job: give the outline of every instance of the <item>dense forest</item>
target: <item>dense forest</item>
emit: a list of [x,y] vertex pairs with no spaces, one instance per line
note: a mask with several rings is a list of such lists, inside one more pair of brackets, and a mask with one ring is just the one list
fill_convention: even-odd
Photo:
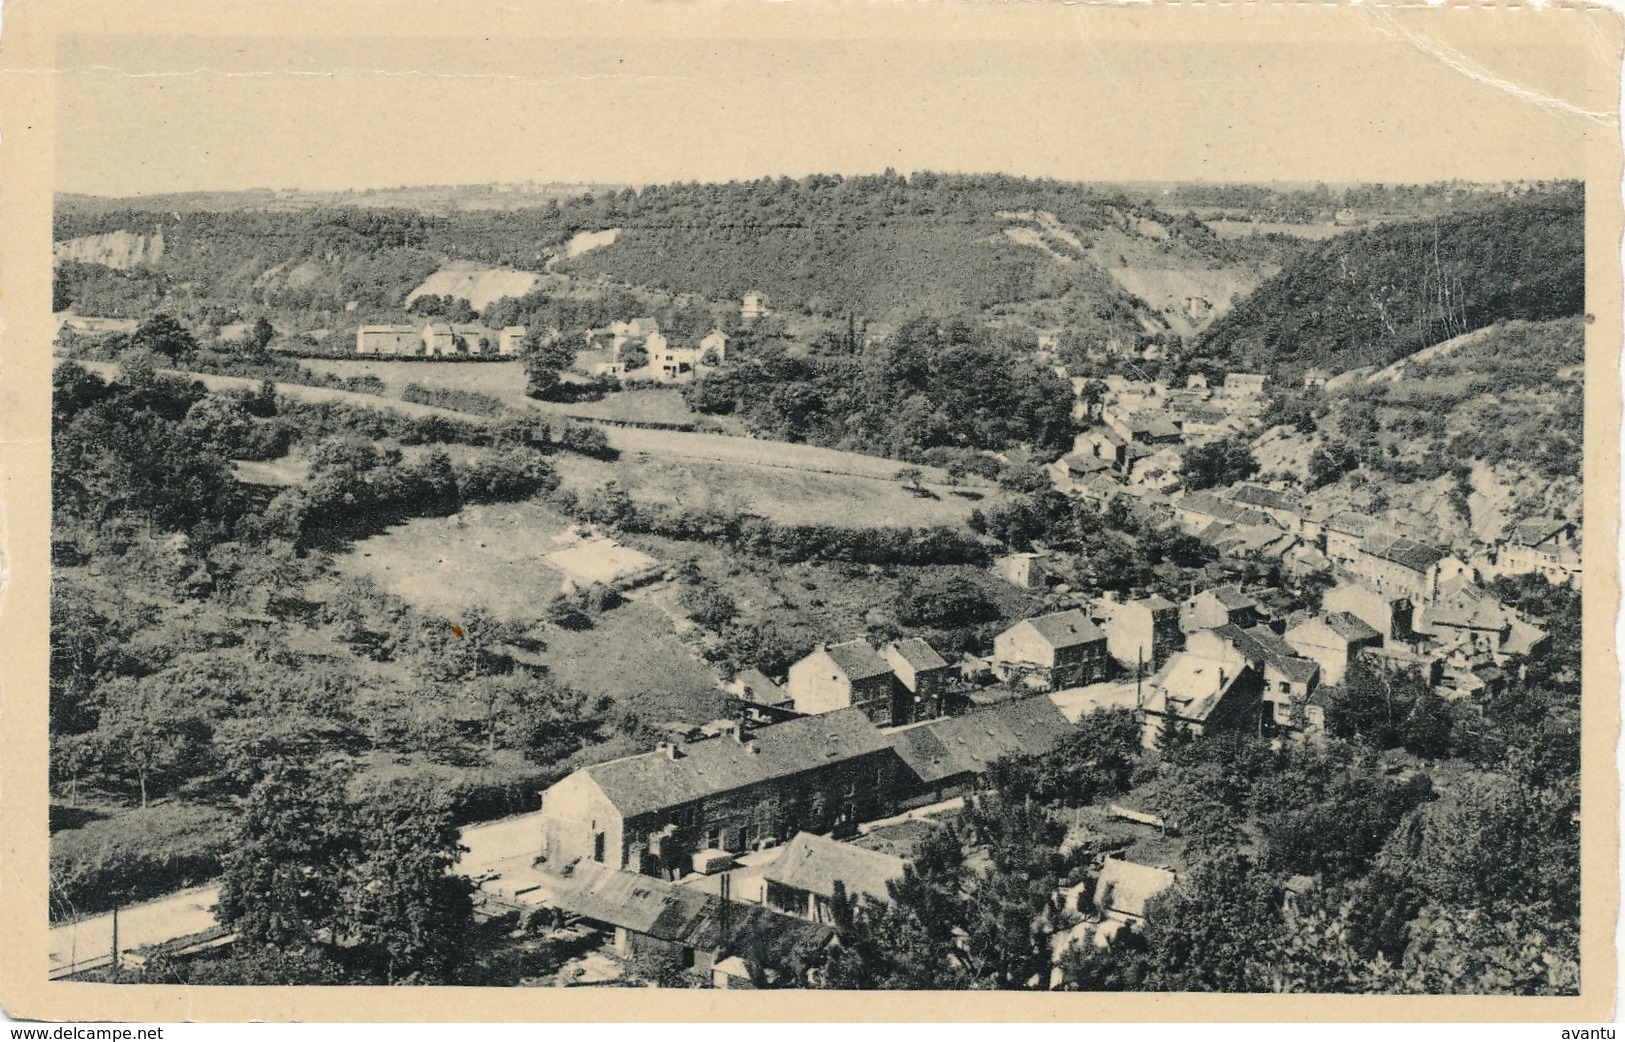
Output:
[[1301,253],[1196,339],[1194,352],[1218,356],[1236,367],[1270,374],[1288,383],[1297,383],[1306,369],[1323,368],[1335,373],[1364,366],[1382,366],[1439,342],[1503,320],[1537,320],[1577,315],[1584,310],[1584,189],[1579,184],[1561,183],[1545,190],[1493,203],[1482,202],[1430,220],[1391,224],[1344,234]]

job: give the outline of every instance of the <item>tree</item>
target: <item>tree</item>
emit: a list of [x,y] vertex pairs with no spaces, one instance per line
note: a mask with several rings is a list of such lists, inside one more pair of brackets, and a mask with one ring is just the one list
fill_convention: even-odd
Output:
[[1186,489],[1195,490],[1228,486],[1257,474],[1261,468],[1245,436],[1236,435],[1189,449],[1184,455],[1181,473]]
[[360,856],[345,880],[343,921],[345,934],[370,950],[387,983],[447,983],[466,955],[466,938],[473,924],[472,883],[453,869],[462,851],[449,799],[426,779],[413,779],[405,784],[364,794],[353,820],[354,837]]
[[917,578],[900,585],[896,605],[898,621],[907,626],[921,626],[944,629],[972,626],[998,618],[998,607],[979,583],[961,574],[926,572]]
[[160,313],[146,320],[130,335],[129,345],[132,349],[152,351],[172,362],[195,351],[198,347],[195,338],[172,314]]
[[260,316],[254,321],[245,343],[250,350],[256,352],[264,352],[276,334],[272,325],[264,316]]
[[199,708],[159,676],[139,679],[122,678],[104,687],[104,704],[93,738],[103,770],[120,779],[136,781],[141,808],[147,807],[150,790],[172,783],[191,771],[208,747],[209,726]]
[[236,933],[244,949],[267,945],[291,951],[313,944],[339,927],[346,875],[354,863],[355,846],[345,790],[351,769],[340,761],[281,760],[265,766],[265,777],[250,791],[231,848],[223,859],[220,896],[215,916]]
[[1282,925],[1269,882],[1240,854],[1227,853],[1199,863],[1171,890],[1152,900],[1146,916],[1145,937],[1148,949],[1146,987],[1151,991],[1185,991],[1254,992],[1270,990],[1266,969],[1258,964],[1259,954],[1275,942]]
[[561,337],[539,329],[526,336],[523,350],[527,380],[527,395],[532,398],[547,399],[556,396],[563,375],[574,363],[576,351]]
[[1309,477],[1308,488],[1312,490],[1331,484],[1360,467],[1360,457],[1358,451],[1347,442],[1337,439],[1327,439],[1311,453],[1308,467]]

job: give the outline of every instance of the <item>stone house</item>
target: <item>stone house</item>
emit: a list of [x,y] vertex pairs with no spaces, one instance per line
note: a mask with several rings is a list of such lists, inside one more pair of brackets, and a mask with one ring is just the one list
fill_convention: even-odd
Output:
[[797,986],[807,983],[792,978],[799,954],[827,947],[835,941],[830,928],[759,905],[744,903],[671,882],[584,862],[573,867],[549,893],[553,906],[614,930],[613,951],[623,958],[652,955],[672,957],[680,968],[708,975],[725,970],[727,963],[746,963],[733,971],[759,980]]
[[900,807],[920,806],[967,794],[975,788],[976,781],[995,761],[1010,755],[1041,755],[1050,751],[1074,726],[1066,714],[1050,697],[1038,696],[1010,701],[961,715],[944,717],[891,731],[888,736],[905,770],[902,776],[912,788],[903,791]]
[[857,707],[878,724],[885,726],[898,722],[894,719],[893,674],[891,668],[866,640],[861,638],[834,645],[820,645],[789,668],[786,687],[795,711],[808,714],[824,713],[848,707]]
[[673,879],[689,873],[695,853],[716,850],[742,852],[783,841],[799,831],[837,832],[885,815],[911,786],[890,742],[858,708],[849,708],[746,731],[737,727],[715,738],[691,742],[666,742],[654,751],[580,768],[545,790],[541,814],[542,850],[552,872],[579,860]]
[[830,906],[838,883],[850,900],[856,902],[868,899],[890,904],[891,898],[888,884],[903,877],[906,863],[902,858],[825,837],[803,832],[793,837],[761,875],[765,884],[764,902],[769,908],[816,923],[830,923],[832,919]]
[[1106,635],[1078,610],[1072,609],[1023,620],[996,636],[993,660],[994,672],[1006,683],[1019,682],[1045,690],[1056,690],[1098,682],[1106,679],[1108,656]]
[[1224,730],[1258,731],[1263,729],[1262,678],[1258,672],[1245,665],[1237,669],[1234,662],[1206,658],[1187,650],[1176,654],[1148,685],[1148,693],[1140,705],[1143,742],[1146,748],[1156,748],[1163,729],[1170,718],[1187,734],[1196,737]]
[[1181,629],[1187,634],[1228,624],[1232,624],[1243,628],[1256,625],[1260,619],[1257,601],[1242,590],[1240,586],[1232,584],[1199,592],[1181,603],[1179,611]]
[[1382,646],[1384,635],[1350,612],[1330,612],[1303,622],[1287,631],[1283,638],[1297,653],[1319,665],[1323,682],[1330,684],[1340,684],[1349,664],[1362,648]]
[[880,653],[892,671],[894,684],[893,724],[904,724],[937,717],[943,715],[954,672],[947,662],[925,641],[919,638],[907,638],[887,644]]
[[1179,647],[1183,637],[1178,604],[1154,595],[1138,600],[1125,602],[1112,607],[1110,616],[1102,626],[1107,638],[1108,650],[1114,660],[1125,670],[1134,670],[1141,667],[1149,671],[1158,670]]

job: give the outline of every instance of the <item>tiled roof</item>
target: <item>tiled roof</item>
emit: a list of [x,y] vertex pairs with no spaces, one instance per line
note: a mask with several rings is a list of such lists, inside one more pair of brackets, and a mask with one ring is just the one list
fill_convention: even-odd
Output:
[[1017,625],[1029,625],[1051,646],[1058,649],[1081,645],[1106,639],[1104,633],[1079,611],[1072,609],[1027,619]]
[[1559,519],[1527,519],[1516,524],[1508,536],[1508,541],[1523,546],[1534,547],[1560,533],[1569,526],[1569,522]]
[[1212,632],[1233,645],[1247,662],[1257,669],[1269,664],[1293,682],[1305,684],[1312,682],[1320,670],[1315,662],[1303,658],[1278,634],[1264,626],[1255,626],[1245,630],[1232,624],[1214,628]]
[[1446,551],[1402,537],[1372,539],[1363,549],[1367,554],[1402,566],[1412,571],[1423,573],[1446,557]]
[[895,650],[896,654],[916,670],[924,670],[946,668],[948,663],[923,639],[912,637],[893,642],[889,647]]
[[983,773],[994,760],[1016,754],[1038,755],[1049,751],[1072,726],[1054,702],[1046,696],[1035,696],[960,716],[942,718],[890,731],[889,736],[898,755],[923,782],[930,784],[962,775]]
[[1234,502],[1270,509],[1301,513],[1303,504],[1298,498],[1279,491],[1253,485],[1241,485],[1231,490],[1230,497]]
[[858,681],[890,673],[890,668],[883,659],[867,641],[862,638],[827,646],[824,650],[849,680]]
[[902,858],[827,838],[803,832],[797,834],[783,847],[780,856],[762,873],[765,880],[828,898],[833,896],[835,882],[839,881],[849,896],[867,895],[882,901],[890,901],[888,882],[903,877],[906,862]]
[[701,951],[763,953],[776,962],[802,945],[826,945],[834,934],[830,928],[752,904],[730,901],[726,903],[717,895],[640,874],[613,870],[590,861],[577,864],[564,884],[550,888],[553,904],[569,912],[670,943]]
[[1257,606],[1257,601],[1238,586],[1233,584],[1215,588],[1210,591],[1215,598],[1228,609],[1235,610]]
[[675,760],[660,750],[582,768],[624,816],[629,817],[677,806],[698,799],[884,750],[890,744],[858,707],[850,707],[756,729],[743,744],[727,736],[685,745]]
[[1340,638],[1351,643],[1369,640],[1380,637],[1381,633],[1352,613],[1345,611],[1326,613],[1322,621]]

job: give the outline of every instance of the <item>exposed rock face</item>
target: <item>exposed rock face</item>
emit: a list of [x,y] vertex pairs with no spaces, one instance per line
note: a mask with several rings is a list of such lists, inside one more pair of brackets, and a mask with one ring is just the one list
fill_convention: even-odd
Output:
[[78,238],[56,243],[54,247],[54,258],[59,261],[65,260],[102,265],[110,268],[125,270],[136,267],[157,265],[164,253],[165,243],[161,232],[150,235],[141,235],[121,230],[115,232]]

